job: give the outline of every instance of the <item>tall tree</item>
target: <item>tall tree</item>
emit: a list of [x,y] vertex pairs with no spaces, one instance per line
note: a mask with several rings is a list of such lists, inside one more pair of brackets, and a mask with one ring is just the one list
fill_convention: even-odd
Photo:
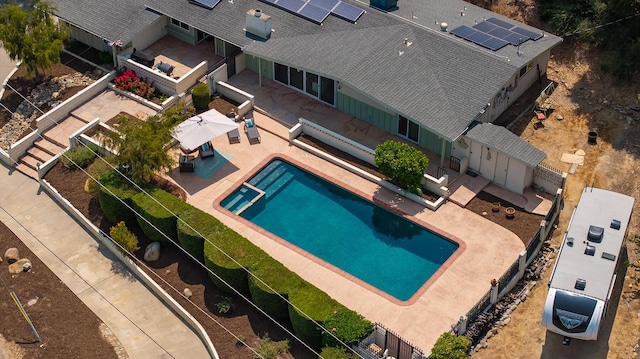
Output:
[[68,32],[59,27],[52,15],[55,9],[48,1],[32,0],[26,10],[14,4],[6,4],[0,8],[0,41],[12,60],[20,60],[26,69],[28,76],[38,75],[38,70],[46,70],[60,62],[60,53],[64,46],[64,42],[68,37]]

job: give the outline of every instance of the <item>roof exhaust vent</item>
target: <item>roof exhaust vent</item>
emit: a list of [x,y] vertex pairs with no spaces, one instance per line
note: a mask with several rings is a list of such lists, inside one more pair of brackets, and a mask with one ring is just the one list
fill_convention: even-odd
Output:
[[584,254],[588,255],[593,256],[595,255],[596,247],[592,245],[587,245],[585,249]]
[[620,230],[621,226],[621,221],[614,219],[611,221],[610,228],[617,230]]
[[589,226],[588,236],[588,240],[594,242],[598,243],[602,241],[603,238],[604,228],[592,225]]
[[445,22],[441,22],[440,24],[440,28],[442,30],[440,31],[447,32],[448,26],[449,25]]
[[586,286],[586,280],[578,278],[575,283],[575,284],[574,288],[578,290],[584,290]]
[[250,33],[259,37],[266,39],[270,36],[271,32],[271,17],[265,14],[259,9],[249,9],[246,13],[246,21],[245,28],[246,32]]

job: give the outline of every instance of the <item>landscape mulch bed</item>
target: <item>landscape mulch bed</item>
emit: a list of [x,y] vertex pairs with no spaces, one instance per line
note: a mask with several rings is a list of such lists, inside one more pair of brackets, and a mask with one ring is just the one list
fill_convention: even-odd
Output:
[[[0,262],[0,276],[3,293],[0,298],[0,332],[7,341],[17,343],[24,353],[24,358],[117,358],[114,348],[102,335],[99,327],[102,322],[51,270],[34,255],[10,229],[0,222],[0,230],[1,256],[9,248],[14,247],[18,249],[21,258],[28,258],[32,264],[32,271],[15,274],[9,274],[7,261]],[[41,338],[39,343],[35,335],[10,296],[10,291],[16,294]]]
[[[244,338],[249,345],[255,347],[261,337],[267,334],[273,341],[288,340],[291,345],[290,354],[280,358],[317,358],[314,354],[272,322],[252,306],[238,296],[220,291],[213,283],[203,268],[173,245],[164,245],[160,261],[145,263],[148,267],[140,266],[146,271],[205,328],[215,346],[220,358],[253,358],[253,352],[236,341],[226,330]],[[46,174],[45,178],[62,196],[68,200],[85,216],[107,233],[112,224],[105,219],[101,212],[98,201],[89,195],[84,189],[87,177],[82,171],[68,169],[60,163]],[[137,225],[128,223],[128,227],[139,237],[141,250],[135,252],[136,258],[142,259],[145,246],[150,243]],[[233,310],[226,314],[219,314],[216,304],[224,297],[232,297]],[[191,300],[199,309],[187,301],[180,292],[189,287],[193,294]],[[155,183],[171,192],[178,195],[182,189],[167,187],[168,183]],[[292,331],[290,324],[284,323],[285,327]],[[161,277],[167,284],[156,278],[156,275]],[[169,285],[177,289],[180,293],[173,290]]]

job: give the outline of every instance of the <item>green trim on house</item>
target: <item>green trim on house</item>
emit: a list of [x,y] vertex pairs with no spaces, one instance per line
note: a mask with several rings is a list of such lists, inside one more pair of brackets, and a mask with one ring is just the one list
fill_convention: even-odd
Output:
[[171,23],[169,18],[169,23],[166,28],[167,28],[167,33],[171,36],[176,38],[189,44],[194,45],[196,44],[196,36],[194,32],[194,28],[192,26],[189,31],[175,26]]
[[336,108],[341,111],[353,116],[390,133],[396,134],[397,130],[397,120],[395,115],[386,112],[364,103],[342,93],[338,92],[336,102]]
[[[423,147],[432,152],[439,154],[441,154],[442,150],[442,143],[443,139],[436,134],[422,127],[420,129],[419,146]],[[451,142],[447,141],[445,149],[445,156],[449,157],[451,153]]]

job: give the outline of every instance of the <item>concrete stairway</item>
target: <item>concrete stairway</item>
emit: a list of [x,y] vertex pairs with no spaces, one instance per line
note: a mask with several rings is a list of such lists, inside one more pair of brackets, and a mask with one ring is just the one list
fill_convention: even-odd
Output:
[[38,178],[37,170],[38,166],[46,162],[56,155],[62,152],[70,145],[69,140],[69,136],[88,123],[82,118],[71,113],[70,116],[61,121],[43,133],[42,132],[41,138],[34,142],[33,146],[27,150],[25,154],[19,159],[15,169],[37,180]]

